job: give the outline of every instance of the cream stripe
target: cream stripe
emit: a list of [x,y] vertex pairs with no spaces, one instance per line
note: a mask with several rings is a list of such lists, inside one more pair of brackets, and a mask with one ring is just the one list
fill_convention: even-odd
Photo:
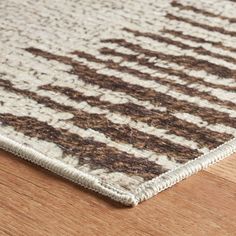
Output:
[[[229,101],[236,102],[236,93],[224,90],[219,88],[217,89],[207,86],[197,83],[189,83],[176,76],[173,76],[163,72],[157,72],[154,70],[142,65],[137,65],[137,63],[133,62],[122,62],[124,63],[120,63],[120,65],[129,67],[129,68],[137,70],[141,72],[149,74],[152,76],[157,76],[157,77],[169,79],[177,84],[185,85],[186,87],[198,89],[196,90],[203,92],[208,92],[212,95],[217,97],[220,100],[225,101]],[[162,64],[163,67],[166,65]],[[160,63],[157,64],[160,65]]]
[[210,74],[204,71],[205,70],[198,71],[192,70],[185,68],[182,67],[184,66],[179,66],[178,64],[174,63],[169,63],[165,61],[161,60],[159,60],[155,63],[158,65],[163,66],[167,68],[170,68],[178,70],[183,70],[181,71],[191,76],[195,76],[207,82],[212,83],[218,85],[223,85],[231,87],[235,87],[236,85],[236,83],[234,79],[228,78],[221,78],[215,75]]
[[[138,70],[141,72],[149,74],[152,76],[157,76],[157,77],[169,79],[177,84],[184,85],[187,87],[196,89],[199,91],[204,92],[208,92],[212,95],[217,97],[219,100],[224,101],[229,101],[236,102],[236,93],[224,90],[219,88],[220,89],[217,89],[197,83],[188,83],[188,82],[181,79],[176,76],[172,76],[166,73],[152,73],[152,70],[144,67],[146,66],[140,66],[135,63],[131,63],[133,62],[129,63],[129,68]],[[127,67],[127,63],[121,63],[121,65],[126,65]]]
[[100,100],[102,101],[106,101],[110,102],[114,104],[119,104],[128,103],[130,102],[139,105],[148,109],[153,109],[161,111],[166,111],[166,107],[153,105],[148,101],[142,101],[135,98],[125,93],[121,92],[117,92],[107,89],[98,87],[98,86],[90,84],[85,83],[82,81],[78,79],[72,83],[72,80],[68,78],[64,78],[64,81],[59,79],[52,84],[60,86],[65,86],[70,88],[75,89],[79,92],[80,92],[87,95],[85,96],[100,96]]
[[180,21],[174,20],[168,21],[170,20],[166,19],[162,21],[165,25],[167,25],[169,29],[176,30],[176,25],[178,25],[178,30],[180,30],[186,33],[187,34],[192,35],[198,37],[205,38],[212,41],[217,42],[224,42],[222,43],[226,46],[232,47],[235,47],[234,39],[228,35],[224,35],[218,32],[215,32],[204,29],[199,27],[193,26],[188,23],[187,23]]
[[[192,87],[199,90],[200,91],[207,91],[211,92],[211,94],[217,97],[222,101],[226,100],[231,101],[235,99],[236,98],[236,94],[232,92],[221,89],[216,89],[211,87],[207,87],[198,83],[191,83],[191,84],[177,76],[170,75],[167,73],[161,71],[155,70],[143,65],[140,65],[135,62],[130,61],[126,61],[120,63],[121,66],[125,66],[129,68],[137,70],[141,72],[149,74],[154,77],[166,78],[176,83],[177,84],[185,85],[187,87]],[[173,67],[168,67],[173,64],[169,64],[169,66],[167,66],[165,62],[159,59],[157,64],[156,62],[155,64],[160,66],[166,68],[174,69]],[[229,84],[228,86],[232,85],[232,81],[230,79],[226,79]],[[173,63],[176,67],[175,69],[180,69],[180,66],[177,65]],[[222,97],[222,93],[227,94],[227,96]],[[220,83],[214,83],[222,85],[221,84],[225,85],[226,84]],[[205,82],[212,82],[210,79]],[[83,58],[78,60],[80,60],[84,62]],[[99,55],[96,57],[100,59]],[[197,78],[201,78],[203,81],[204,79],[200,77]],[[236,87],[236,82],[235,85]]]
[[194,50],[183,49],[175,45],[157,41],[147,37],[137,36],[139,37],[134,37],[132,33],[128,33],[127,38],[126,36],[126,41],[136,44],[138,43],[143,48],[158,52],[161,52],[169,55],[184,56],[182,55],[190,56],[197,59],[206,60],[218,65],[224,66],[229,68],[230,69],[236,69],[236,65],[232,63],[227,62],[222,59],[217,59],[217,58],[205,55],[202,55],[193,51]]
[[230,92],[220,89],[216,89],[209,87],[207,87],[203,85],[192,83],[193,84],[189,84],[187,87],[198,89],[200,91],[204,92],[208,92],[212,95],[217,97],[219,100],[224,101],[230,101],[234,103],[236,103],[236,93],[232,92]]
[[177,16],[182,17],[195,21],[202,24],[206,24],[213,27],[220,27],[225,29],[226,30],[236,32],[233,24],[229,24],[229,21],[214,17],[206,16],[202,14],[193,12],[194,11],[186,10],[179,10],[177,11],[178,8],[174,7],[170,9],[167,12]]
[[[178,42],[181,42],[188,45],[192,47],[202,47],[207,50],[214,53],[217,53],[224,56],[229,56],[233,58],[236,58],[236,53],[222,48],[218,48],[211,44],[202,42],[200,43],[193,41],[185,39],[182,38],[171,34],[171,33],[166,32],[162,32],[162,35]],[[166,30],[168,30],[168,27],[166,27]]]
[[[234,79],[229,78],[225,78],[219,77],[215,75],[211,74],[208,73],[203,70],[199,71],[193,70],[191,68],[191,70],[172,62],[165,61],[160,59],[156,59],[155,57],[149,57],[147,58],[150,62],[151,63],[167,68],[179,70],[191,76],[194,76],[207,82],[210,83],[218,85],[226,85],[226,84],[231,87],[235,87],[236,85],[236,83]],[[131,65],[134,66],[135,69],[137,69],[141,66],[135,62],[123,62],[125,63],[121,65],[126,65],[130,67]],[[108,49],[109,48],[113,49],[114,48],[109,46],[112,44],[108,43],[105,45]],[[92,54],[99,58],[100,58],[100,54],[96,54],[94,53]],[[122,59],[122,58],[118,56],[114,56],[113,58],[118,57]],[[80,59],[82,62],[86,59]],[[103,68],[103,66],[100,67]]]
[[[192,70],[185,68],[182,67],[184,66],[179,66],[178,64],[174,63],[170,63],[170,62],[154,58],[149,58],[149,61],[153,63],[154,65],[158,65],[162,67],[178,70],[179,70],[191,76],[195,76],[209,83],[212,83],[218,85],[223,85],[231,87],[235,87],[236,85],[236,84],[235,80],[228,78],[221,78],[219,77],[208,73],[203,70],[199,71]],[[121,63],[121,65],[125,65],[133,68],[138,70],[140,70],[138,69],[143,67],[135,62],[123,62],[125,63]],[[82,63],[85,59],[80,59]],[[106,45],[108,46],[109,49],[110,47],[110,45]],[[97,54],[96,56],[99,58],[100,58]],[[163,72],[159,72],[160,74]],[[117,57],[121,58],[118,56],[117,56]]]
[[174,113],[173,115],[178,118],[197,125],[199,127],[205,127],[205,128],[216,132],[223,133],[231,134],[234,136],[236,136],[236,129],[228,126],[226,126],[222,124],[214,124],[216,125],[209,124],[205,121],[203,120],[199,117],[191,114],[185,113]]

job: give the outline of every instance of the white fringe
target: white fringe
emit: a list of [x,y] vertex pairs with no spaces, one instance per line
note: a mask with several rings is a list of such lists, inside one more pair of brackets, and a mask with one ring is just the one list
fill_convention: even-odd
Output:
[[128,206],[134,206],[141,202],[150,198],[162,191],[172,186],[180,181],[205,168],[227,157],[236,152],[236,138],[218,147],[207,154],[200,156],[200,157],[190,161],[183,165],[167,172],[155,178],[140,185],[133,193],[124,191],[117,189],[106,183],[94,177],[80,171],[58,160],[50,158],[31,148],[5,137],[0,134],[0,148],[12,153],[26,160],[30,161],[63,177],[86,188],[93,190],[114,200],[122,203]]

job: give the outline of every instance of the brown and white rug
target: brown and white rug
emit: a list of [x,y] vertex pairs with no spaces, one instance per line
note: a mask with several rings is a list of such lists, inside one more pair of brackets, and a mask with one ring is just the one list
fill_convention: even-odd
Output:
[[184,0],[178,1],[156,0],[42,0],[6,0],[0,2],[0,147],[48,169],[68,179],[127,205],[134,205],[153,196],[183,179],[236,151],[236,2],[232,0]]

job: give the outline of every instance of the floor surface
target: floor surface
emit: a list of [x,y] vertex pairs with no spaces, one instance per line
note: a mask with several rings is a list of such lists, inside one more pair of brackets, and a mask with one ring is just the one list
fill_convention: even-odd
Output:
[[196,235],[217,236],[236,235],[236,154],[193,176],[134,208],[127,208],[106,198],[77,186],[49,172],[0,150],[0,235],[20,235],[28,236],[47,235],[68,236],[72,235],[93,236],[108,236],[117,235],[121,236],[132,235],[139,236],[153,235],[157,236],[162,235]]

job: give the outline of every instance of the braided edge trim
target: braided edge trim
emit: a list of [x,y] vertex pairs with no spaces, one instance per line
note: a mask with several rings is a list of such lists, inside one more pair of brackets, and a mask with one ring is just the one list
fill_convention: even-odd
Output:
[[113,186],[102,181],[95,177],[85,173],[58,160],[52,159],[33,149],[8,138],[0,134],[0,148],[12,153],[26,160],[45,168],[58,175],[84,187],[94,191],[110,198],[127,206],[136,206],[137,204],[154,196],[184,179],[213,164],[227,157],[236,152],[236,138],[233,139],[221,145],[208,153],[188,162],[181,166],[167,172],[155,178],[140,185],[137,189],[132,192],[123,191],[113,187]]
[[146,200],[154,196],[164,190],[170,187],[184,179],[196,173],[201,170],[202,170],[227,157],[236,152],[236,138],[233,139],[225,143],[210,151],[209,153],[201,155],[201,156],[193,160],[189,161],[183,165],[176,168],[165,173],[164,173],[157,177],[140,185],[133,193],[135,195],[139,202]]
[[110,185],[92,176],[66,164],[58,160],[50,158],[37,151],[32,148],[26,146],[8,138],[0,134],[0,148],[1,148],[24,159],[40,166],[51,171],[52,172],[71,181],[84,187],[92,190],[108,197],[114,200],[122,203],[128,206],[134,206],[138,204],[138,200],[132,193],[124,191],[117,189]]

